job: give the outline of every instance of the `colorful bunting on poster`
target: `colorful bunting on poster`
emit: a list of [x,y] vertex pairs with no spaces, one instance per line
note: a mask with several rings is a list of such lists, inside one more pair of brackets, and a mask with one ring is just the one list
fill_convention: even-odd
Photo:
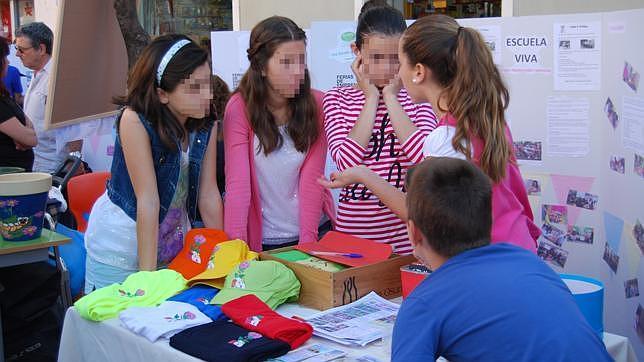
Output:
[[[593,177],[572,176],[551,174],[551,179],[556,199],[562,204],[566,204],[567,198],[570,191],[572,190],[585,193],[591,191],[595,178]],[[581,212],[582,208],[572,206],[568,206],[568,223],[571,225],[575,225],[578,217]]]

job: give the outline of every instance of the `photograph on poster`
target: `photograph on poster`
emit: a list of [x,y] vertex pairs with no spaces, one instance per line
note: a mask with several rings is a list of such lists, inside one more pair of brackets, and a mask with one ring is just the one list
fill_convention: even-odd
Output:
[[641,304],[639,304],[636,310],[635,317],[635,325],[634,327],[639,337],[641,342],[644,343],[644,309]]
[[644,157],[637,154],[634,154],[634,172],[641,177],[644,177]]
[[568,251],[551,244],[545,241],[541,241],[538,248],[537,253],[540,258],[545,261],[562,268],[564,267],[567,260],[568,255]]
[[629,279],[631,280],[627,280],[624,282],[625,294],[626,298],[630,298],[639,296],[640,294],[639,292],[638,279]]
[[612,100],[608,97],[604,106],[604,111],[609,122],[613,128],[614,129],[616,129],[618,125],[619,117],[615,110],[614,104],[613,104]]
[[605,243],[605,248],[603,256],[603,259],[614,273],[617,273],[617,270],[619,262],[619,257],[616,252],[611,247],[608,243]]
[[543,235],[545,238],[558,246],[562,246],[562,245],[566,238],[566,234],[558,228],[548,223],[544,223],[541,228]]
[[623,157],[615,156],[611,156],[609,165],[611,170],[621,174],[625,174],[625,158]]
[[573,225],[575,226],[570,225],[572,226],[568,226],[568,230],[566,237],[567,241],[572,242],[584,243],[589,244],[593,244],[594,238],[594,229],[591,227],[584,227]]
[[594,210],[597,206],[598,200],[598,196],[589,193],[581,192],[573,190],[569,190],[566,203],[569,205],[587,209],[590,210]]
[[524,181],[526,190],[528,195],[539,196],[541,195],[541,186],[539,180],[533,179],[525,179]]
[[637,92],[638,87],[639,85],[640,75],[632,66],[632,65],[627,62],[626,61],[624,66],[623,73],[623,80],[633,91]]
[[635,226],[633,228],[633,236],[635,239],[637,244],[640,249],[641,252],[644,256],[644,227],[640,221],[639,218],[636,222]]
[[594,49],[595,47],[595,40],[593,39],[580,39],[580,48],[583,49]]
[[563,224],[567,224],[567,207],[564,205],[542,205],[542,221],[545,223]]
[[559,48],[562,49],[570,49],[570,40],[560,40],[559,43]]
[[534,142],[530,141],[519,141],[514,143],[515,157],[516,155],[517,160],[542,161],[542,143],[539,141]]

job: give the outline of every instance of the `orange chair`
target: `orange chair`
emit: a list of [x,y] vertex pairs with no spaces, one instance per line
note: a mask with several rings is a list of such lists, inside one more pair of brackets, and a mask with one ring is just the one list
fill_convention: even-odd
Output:
[[106,182],[111,176],[111,172],[95,172],[91,173],[72,177],[67,184],[68,207],[76,219],[78,231],[85,232],[87,228],[87,222],[92,208],[95,202],[106,190]]

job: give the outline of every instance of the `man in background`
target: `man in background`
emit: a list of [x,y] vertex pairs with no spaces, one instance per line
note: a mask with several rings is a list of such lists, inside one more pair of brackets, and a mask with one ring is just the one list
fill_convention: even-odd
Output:
[[17,56],[25,66],[35,72],[24,97],[24,112],[34,125],[38,136],[38,146],[34,149],[35,157],[33,171],[53,173],[64,160],[69,152],[81,151],[82,140],[69,142],[63,147],[57,148],[56,139],[56,132],[52,130],[45,130],[45,114],[51,68],[52,62],[53,34],[50,28],[42,22],[34,22],[21,27],[16,34],[15,45]]

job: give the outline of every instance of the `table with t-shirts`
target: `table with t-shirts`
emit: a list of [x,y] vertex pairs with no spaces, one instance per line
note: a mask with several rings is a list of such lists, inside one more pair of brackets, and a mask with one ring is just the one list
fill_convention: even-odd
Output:
[[[61,340],[58,360],[62,362],[69,361],[196,361],[199,360],[175,349],[170,346],[167,339],[161,339],[152,344],[145,338],[135,334],[121,326],[119,319],[112,319],[98,323],[83,319],[74,308],[70,308],[66,314]],[[337,349],[346,350],[350,357],[356,358],[360,356],[367,355],[375,357],[382,361],[389,361],[391,338],[387,338],[382,341],[371,344],[364,348],[348,347],[313,336],[304,346],[320,343],[330,344]],[[291,316],[296,315],[304,318],[318,312],[318,311],[295,304],[283,304],[276,311],[285,316]]]
[[[142,336],[138,336],[121,326],[118,319],[112,319],[98,323],[83,319],[75,308],[70,308],[66,313],[58,358],[59,362],[86,361],[98,362],[103,361],[196,361],[199,360],[175,349],[170,346],[167,339],[161,339],[154,343],[150,342]],[[382,341],[371,344],[364,348],[354,347],[348,347],[313,336],[303,347],[318,343],[325,343],[349,353],[345,361],[354,360],[361,356],[367,355],[377,358],[382,361],[390,361],[391,336],[387,337]],[[604,333],[604,342],[610,355],[618,362],[636,362],[637,358],[627,338],[619,335]],[[297,316],[305,318],[318,312],[318,311],[292,303],[280,306],[276,311],[285,316]],[[402,301],[397,298],[396,302]]]
[[[131,274],[125,281],[98,289],[77,301],[66,313],[59,351],[59,361],[80,361],[195,360],[200,359],[233,361],[262,360],[283,355],[302,346],[309,347],[315,344],[323,344],[347,353],[345,360],[388,361],[390,357],[392,324],[386,323],[374,342],[362,347],[350,347],[317,337],[310,338],[313,330],[310,324],[301,322],[319,311],[294,304],[299,300],[301,284],[293,272],[282,263],[270,260],[257,261],[257,253],[250,251],[247,244],[240,240],[228,240],[223,233],[205,230],[190,230],[184,248],[166,269],[152,272],[142,271]],[[618,361],[635,361],[634,354],[626,338],[605,333],[604,341],[611,355]],[[367,306],[371,311],[390,308],[395,314],[396,304]],[[355,315],[365,315],[365,309]]]

